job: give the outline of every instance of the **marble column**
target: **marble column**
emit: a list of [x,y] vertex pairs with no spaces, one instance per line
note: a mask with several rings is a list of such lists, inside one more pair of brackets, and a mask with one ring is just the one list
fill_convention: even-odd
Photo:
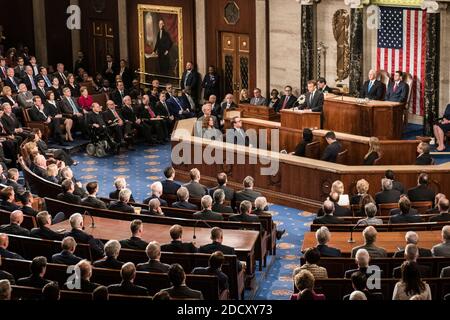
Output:
[[205,0],[195,0],[196,22],[196,61],[198,72],[203,75],[207,73],[206,50],[206,21]]
[[362,87],[363,81],[363,65],[364,67],[363,58],[364,39],[363,20],[363,7],[359,8],[352,8],[351,11],[350,34],[350,73],[349,90],[351,95],[355,96],[359,96],[360,91]]
[[268,84],[267,51],[267,30],[268,26],[266,24],[266,7],[267,5],[266,0],[256,0],[256,24],[258,27],[258,31],[256,35],[256,87],[261,88],[263,96],[269,96],[268,88]]
[[[72,46],[72,61],[73,62],[77,60],[78,56],[78,53],[81,49],[81,31],[79,30],[73,29],[75,30],[71,30]],[[70,5],[75,5],[79,6],[79,0],[70,0]],[[74,64],[72,63],[72,65],[69,69],[73,68]],[[84,52],[85,56],[87,55],[86,51],[85,53]]]
[[300,84],[301,92],[307,92],[307,82],[310,80],[315,78],[314,59],[315,55],[314,44],[314,30],[315,26],[314,19],[314,4],[310,1],[306,1],[307,5],[302,3],[301,8],[301,58],[300,69],[301,79]]
[[118,0],[118,12],[119,34],[120,54],[120,58],[128,61],[129,57],[128,46],[128,31],[126,25],[127,27],[127,9],[126,0]]
[[45,0],[33,0],[33,21],[34,25],[35,51],[36,57],[41,65],[48,65],[47,37],[46,30]]

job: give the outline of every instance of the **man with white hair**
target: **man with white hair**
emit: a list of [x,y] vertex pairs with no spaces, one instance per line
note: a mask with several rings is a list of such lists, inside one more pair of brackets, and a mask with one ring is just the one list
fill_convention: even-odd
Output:
[[71,231],[65,234],[65,237],[73,237],[77,243],[89,244],[94,259],[99,257],[103,257],[103,250],[104,246],[101,241],[96,239],[92,236],[83,231],[84,225],[83,217],[80,213],[76,213],[70,216],[69,220],[71,227]]
[[377,100],[381,101],[384,100],[384,94],[385,92],[383,83],[377,80],[377,74],[375,70],[371,69],[368,75],[368,79],[364,84],[360,93],[360,98],[372,100]]
[[209,102],[204,105],[203,104],[202,111],[203,115],[197,119],[195,126],[195,134],[198,138],[202,136],[202,131],[204,119],[207,117],[211,117],[213,119],[214,123],[214,127],[219,130],[219,122],[217,118],[217,117],[212,114],[213,107],[211,103]]
[[[419,253],[418,248],[415,244],[408,244],[405,249],[404,257],[406,261],[414,262],[417,263],[417,258],[419,257]],[[421,278],[424,278],[431,277],[431,269],[429,266],[417,264],[417,267],[419,271]],[[393,269],[393,278],[397,278],[398,279],[402,277],[402,273],[401,266],[400,266]]]
[[104,248],[105,256],[104,258],[95,262],[94,262],[93,266],[97,268],[102,268],[120,270],[124,263],[117,260],[118,257],[120,253],[121,248],[121,244],[116,240],[111,240],[106,243]]
[[187,188],[185,187],[180,187],[176,192],[178,200],[177,202],[172,203],[172,207],[175,208],[191,210],[198,210],[198,209],[197,205],[190,203],[189,202],[189,192]]
[[387,253],[385,249],[376,246],[377,231],[374,226],[370,226],[366,228],[365,228],[363,232],[362,233],[365,240],[365,244],[364,245],[353,248],[352,251],[351,257],[355,257],[356,254],[359,249],[366,249],[369,253],[371,258],[382,258],[387,257]]
[[92,267],[90,262],[86,260],[81,260],[83,261],[78,262],[76,266],[80,272],[79,277],[80,275],[80,287],[79,291],[88,293],[92,293],[96,288],[100,286],[99,284],[91,282],[90,279],[92,276]]
[[399,191],[394,189],[393,188],[393,181],[389,179],[385,178],[383,178],[381,184],[382,182],[382,191],[377,193],[375,196],[375,201],[377,205],[381,204],[390,203],[397,203],[399,200],[401,195]]
[[315,234],[318,245],[316,247],[319,251],[321,255],[321,257],[340,257],[341,255],[341,251],[336,248],[330,247],[326,244],[330,241],[331,237],[331,234],[328,228],[324,226],[323,226],[317,230]]
[[23,212],[19,210],[14,210],[10,215],[10,224],[0,226],[0,233],[4,233],[12,235],[25,236],[27,237],[30,236],[30,231],[25,228],[21,227],[22,222],[23,224],[24,217]]
[[7,280],[0,280],[0,301],[7,301],[11,300],[11,291],[12,291],[10,282]]
[[377,213],[378,209],[374,203],[369,203],[365,205],[364,210],[367,217],[368,218],[360,219],[357,223],[357,224],[362,225],[367,225],[365,226],[372,225],[382,225],[383,221],[380,219],[375,217]]
[[151,196],[148,198],[144,200],[144,204],[149,204],[150,200],[154,199],[158,199],[160,203],[160,205],[164,207],[168,207],[168,202],[161,198],[161,197],[163,194],[163,187],[162,183],[158,181],[159,182],[155,182],[150,186],[151,192]]
[[135,213],[134,208],[128,204],[130,200],[131,195],[131,191],[128,189],[122,189],[119,193],[119,200],[117,201],[111,202],[108,207],[109,210],[122,212],[129,213]]
[[432,251],[433,256],[438,257],[450,257],[450,226],[448,225],[443,227],[441,237],[442,235],[442,243],[434,246],[431,251]]
[[122,266],[120,273],[122,280],[120,284],[115,284],[108,286],[108,292],[111,294],[129,295],[140,296],[147,296],[149,291],[144,287],[138,286],[134,284],[134,282],[136,275],[136,268],[133,262],[128,262]]
[[238,107],[234,101],[234,97],[233,94],[227,94],[224,101],[221,105],[222,113],[222,118],[223,120],[225,116],[227,111],[232,111],[237,109]]
[[161,207],[160,201],[156,198],[155,199],[151,199],[149,203],[149,214],[155,216],[164,216],[164,214]]
[[40,177],[45,178],[47,178],[48,177],[47,172],[47,163],[46,158],[42,155],[37,155],[34,159],[33,164],[34,162],[34,165],[32,169],[33,173],[34,173]]
[[213,202],[211,196],[207,195],[201,199],[201,201],[202,211],[197,212],[193,215],[195,219],[200,220],[207,220],[222,221],[225,219],[218,213],[216,213],[212,211],[212,204]]
[[[110,193],[109,196],[110,199],[118,200],[119,198],[119,192],[123,189],[127,188],[127,183],[125,179],[121,177],[119,177],[114,181],[114,185],[116,189],[116,190]],[[135,203],[135,201],[132,195],[130,197],[130,201],[131,203]]]
[[[257,197],[254,203],[255,209],[252,210],[252,214],[257,215],[272,215],[272,214],[269,210],[267,199],[264,197]],[[277,240],[281,240],[282,236],[285,234],[286,230],[285,229],[281,229],[276,231],[276,236]],[[273,228],[276,229],[277,227],[276,223],[272,221],[273,225]]]
[[[405,235],[405,240],[407,245],[409,244],[413,244],[417,246],[419,241],[419,236],[416,232],[412,231],[408,231]],[[419,257],[432,257],[432,254],[430,249],[422,248],[418,247],[418,251]],[[405,249],[396,252],[393,257],[396,258],[400,258],[404,257],[405,253]]]
[[318,225],[343,224],[346,222],[340,218],[334,216],[335,208],[335,206],[333,202],[329,200],[326,200],[323,204],[322,210],[324,214],[324,215],[315,219],[314,218],[313,224]]
[[355,300],[366,301],[367,299],[366,295],[363,292],[359,291],[355,291],[351,293],[349,299],[351,301]]
[[146,249],[146,253],[149,259],[149,261],[145,263],[139,264],[137,266],[137,271],[141,271],[159,273],[167,273],[171,267],[168,265],[160,262],[161,254],[161,247],[159,243],[155,241],[152,242],[150,242]]
[[352,274],[355,272],[359,271],[369,276],[372,274],[367,274],[368,266],[369,268],[369,263],[371,258],[368,251],[365,249],[358,249],[356,254],[355,257],[355,261],[358,267],[357,269],[352,269],[345,272],[344,277],[346,279],[350,279]]

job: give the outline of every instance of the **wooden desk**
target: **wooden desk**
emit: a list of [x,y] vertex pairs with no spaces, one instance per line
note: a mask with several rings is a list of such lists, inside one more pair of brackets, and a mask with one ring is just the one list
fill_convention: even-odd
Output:
[[[333,232],[329,245],[330,246],[340,249],[343,255],[350,255],[352,248],[363,245],[364,243],[362,232],[358,231],[353,233],[353,238],[356,243],[348,243],[348,239],[350,238],[350,232]],[[376,245],[385,249],[389,255],[398,251],[398,247],[404,247],[405,243],[405,232],[378,232]],[[441,231],[418,231],[420,242],[420,247],[430,249],[435,245],[441,243]],[[309,232],[305,234],[305,236],[301,251],[303,252],[308,248],[315,247],[317,243],[314,232]]]
[[369,137],[374,136],[384,140],[397,140],[401,139],[403,130],[403,118],[404,104],[391,102],[379,101],[372,101],[366,104],[357,104],[356,98],[331,95],[327,95],[324,102],[324,124],[323,128],[334,131]]
[[281,119],[281,127],[286,128],[297,129],[302,130],[306,128],[310,128],[319,129],[321,128],[321,113],[313,112],[308,112],[296,111],[289,109],[280,111]]
[[276,121],[280,122],[280,115],[276,113],[274,109],[267,106],[256,106],[248,104],[240,104],[238,110],[241,111],[241,117],[244,118],[254,118],[264,120]]

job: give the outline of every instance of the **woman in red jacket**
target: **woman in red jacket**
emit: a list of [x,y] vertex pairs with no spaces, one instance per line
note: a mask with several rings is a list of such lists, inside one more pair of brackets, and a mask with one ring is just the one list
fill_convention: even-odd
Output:
[[89,95],[87,87],[81,87],[80,90],[81,96],[79,97],[77,102],[82,109],[88,112],[92,110],[93,99],[91,95]]

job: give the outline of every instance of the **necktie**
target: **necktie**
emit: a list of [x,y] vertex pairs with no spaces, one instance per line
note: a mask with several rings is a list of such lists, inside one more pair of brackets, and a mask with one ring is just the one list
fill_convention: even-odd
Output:
[[149,109],[149,112],[151,119],[154,118],[156,118],[156,116],[152,109],[149,107],[148,111]]
[[32,76],[29,76],[30,81],[32,86],[32,90],[36,90],[36,86],[34,80]]
[[18,90],[18,88],[16,82],[15,82],[13,77],[10,77],[10,80],[15,87],[16,90]]
[[74,114],[80,113],[78,111],[78,110],[75,105],[72,99],[70,98],[68,98],[69,103],[71,106]]
[[51,85],[51,84],[47,76],[44,76],[44,79],[48,87],[52,86]]
[[368,89],[368,92],[370,92],[373,86],[373,81],[370,81]]
[[163,32],[164,31],[160,30],[159,38],[162,39],[162,36]]
[[287,95],[283,104],[282,109],[285,109],[289,100],[290,97],[288,96]]
[[48,117],[46,115],[41,109],[37,107],[40,113],[42,113],[42,115],[43,115],[45,120],[43,121],[46,121]]
[[183,112],[183,109],[177,98],[174,97],[174,99],[179,107],[181,112],[182,110]]
[[116,110],[113,110],[113,113],[116,119],[119,119],[118,112],[117,114]]
[[37,69],[37,67],[35,64],[33,67],[34,74],[37,75],[39,73]]
[[168,115],[169,113],[169,112],[166,102],[164,102],[163,105],[167,113]]
[[310,108],[312,106],[312,102],[314,97],[314,93],[313,92],[310,96]]
[[5,70],[4,66],[3,68],[2,66],[2,71],[5,78],[7,76]]
[[64,74],[65,73],[60,73],[60,75],[63,81],[63,84],[66,84],[67,80],[67,79]]
[[184,81],[184,86],[186,87],[189,85],[187,85],[189,77],[190,77],[191,71],[188,71],[186,75],[185,82]]
[[398,88],[398,84],[396,82],[394,86],[393,92],[396,92]]

